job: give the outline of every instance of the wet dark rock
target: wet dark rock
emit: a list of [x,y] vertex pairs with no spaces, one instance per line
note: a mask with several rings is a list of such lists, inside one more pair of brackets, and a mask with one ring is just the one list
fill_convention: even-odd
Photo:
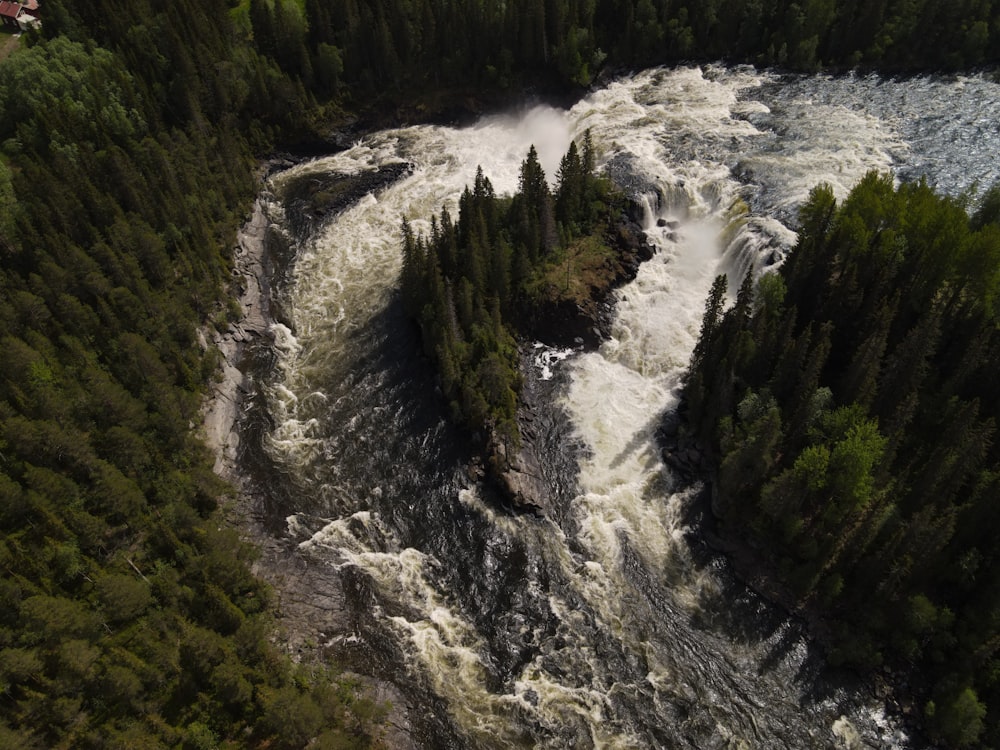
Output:
[[658,430],[657,435],[663,460],[683,482],[688,484],[699,481],[704,481],[711,473],[713,466],[706,451],[688,433],[685,418],[685,405],[683,400],[678,408],[664,415]]
[[529,357],[522,353],[522,368],[526,376],[518,411],[518,420],[521,442],[517,450],[511,450],[494,436],[490,443],[487,475],[502,497],[516,511],[542,516],[553,516],[553,500],[558,492],[549,476],[556,467],[549,466],[541,459],[543,437],[540,433],[540,425],[547,419],[543,412],[545,400],[539,398],[534,387],[538,384],[531,378]]
[[676,230],[680,226],[680,222],[676,220],[668,220],[663,218],[657,219],[657,227],[662,228],[667,228],[672,230]]
[[545,514],[548,506],[549,486],[544,478],[539,460],[529,440],[524,440],[520,450],[509,454],[505,445],[501,442],[496,443],[490,462],[502,468],[495,472],[495,482],[502,493],[516,510],[541,515]]
[[610,313],[601,303],[595,301],[591,304],[582,305],[570,302],[564,302],[546,305],[536,312],[534,322],[531,328],[531,337],[553,346],[564,347],[580,345],[587,349],[595,349],[604,338]]
[[340,213],[368,194],[380,191],[412,172],[413,164],[406,162],[398,162],[351,175],[335,173],[315,173],[303,175],[287,184],[283,197],[288,223],[296,237],[302,238],[310,235],[324,222]]
[[649,194],[655,194],[657,187],[656,183],[644,175],[636,156],[622,150],[610,158],[605,167],[605,172],[615,184],[629,195],[634,196]]
[[675,437],[682,425],[682,419],[677,409],[673,410],[664,415],[659,428],[661,439]]
[[558,373],[552,380],[542,380],[534,364],[535,346],[523,346],[521,353],[521,370],[524,377],[519,401],[518,422],[521,439],[520,447],[508,457],[506,448],[494,440],[487,453],[483,475],[497,492],[501,503],[517,512],[541,516],[560,522],[577,493],[576,479],[584,445],[572,431],[572,423],[554,395],[563,376]]

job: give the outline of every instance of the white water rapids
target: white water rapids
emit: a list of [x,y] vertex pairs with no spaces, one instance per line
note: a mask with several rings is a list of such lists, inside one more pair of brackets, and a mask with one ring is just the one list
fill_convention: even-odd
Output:
[[[343,212],[299,248],[285,305],[295,329],[275,327],[279,366],[268,385],[269,453],[288,485],[288,534],[332,569],[363,574],[370,591],[363,620],[393,647],[372,661],[399,659],[393,679],[409,682],[408,699],[433,694],[448,743],[465,747],[907,748],[906,734],[883,715],[879,704],[824,668],[799,628],[734,583],[722,560],[691,552],[684,519],[693,490],[679,489],[658,455],[654,433],[664,413],[677,405],[680,379],[696,340],[707,292],[715,275],[727,271],[734,287],[747,268],[760,272],[794,245],[794,212],[817,182],[828,181],[840,198],[869,169],[891,170],[908,179],[923,176],[953,194],[998,179],[1000,86],[983,79],[884,81],[873,78],[783,78],[745,68],[710,67],[647,71],[597,90],[568,111],[539,107],[515,116],[489,117],[471,128],[413,127],[374,133],[343,152],[272,176],[272,191],[310,172],[352,174],[394,162],[410,162],[412,173]],[[647,205],[645,229],[658,251],[619,294],[612,337],[593,353],[538,352],[540,375],[554,374],[552,390],[579,458],[572,497],[556,519],[511,515],[488,500],[442,445],[457,439],[435,411],[430,420],[414,417],[414,399],[435,403],[432,380],[415,376],[420,388],[398,384],[417,348],[393,343],[414,334],[389,313],[400,267],[401,217],[423,232],[444,205],[456,216],[458,197],[480,165],[499,194],[515,190],[520,163],[533,143],[551,180],[570,141],[590,129],[604,169]]]

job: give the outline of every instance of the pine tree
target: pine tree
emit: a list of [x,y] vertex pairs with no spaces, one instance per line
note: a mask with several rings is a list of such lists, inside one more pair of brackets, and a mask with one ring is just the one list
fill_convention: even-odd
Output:
[[706,302],[699,338],[693,351],[691,364],[685,375],[685,394],[690,423],[696,427],[696,433],[704,437],[714,428],[714,424],[706,425],[706,415],[709,410],[706,400],[711,396],[707,386],[720,364],[711,355],[718,351],[716,342],[722,318],[724,303],[728,288],[728,278],[723,274],[715,278]]
[[876,326],[855,352],[852,360],[843,377],[840,393],[841,400],[848,402],[857,402],[868,409],[875,397],[883,356],[887,346],[887,342],[896,304],[895,300],[884,301],[878,313]]
[[878,385],[878,390],[872,409],[879,417],[885,434],[889,435],[894,447],[915,414],[920,396],[920,390],[929,371],[930,360],[937,348],[940,330],[938,313],[931,311],[893,348],[886,359]]
[[415,316],[425,303],[424,297],[425,279],[425,257],[426,253],[423,243],[423,239],[415,237],[411,226],[405,217],[402,222],[403,244],[403,258],[401,274],[401,289],[404,305],[409,315]]
[[575,234],[579,229],[579,224],[584,218],[582,207],[586,191],[586,182],[580,157],[575,141],[572,141],[566,154],[562,157],[557,175],[557,186],[555,203],[557,220],[562,223],[571,234]]
[[728,288],[728,277],[724,274],[720,274],[714,280],[707,299],[698,341],[693,351],[691,371],[701,366],[707,353],[713,350],[713,343],[720,327],[725,299]]

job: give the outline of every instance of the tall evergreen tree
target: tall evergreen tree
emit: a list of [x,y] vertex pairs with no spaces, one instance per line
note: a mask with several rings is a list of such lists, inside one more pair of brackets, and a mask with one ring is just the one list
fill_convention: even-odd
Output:
[[[969,219],[952,200],[933,196],[923,184],[895,187],[887,176],[872,174],[863,179],[839,207],[827,187],[816,188],[803,208],[798,245],[779,272],[784,283],[762,279],[755,292],[744,283],[734,307],[722,314],[723,285],[716,280],[686,380],[692,428],[708,447],[719,450],[715,507],[726,534],[744,536],[800,599],[827,613],[832,633],[831,659],[869,668],[891,659],[897,667],[924,671],[940,688],[925,695],[927,729],[937,740],[955,746],[972,746],[983,736],[996,737],[997,724],[988,718],[999,697],[971,665],[995,658],[1000,609],[993,596],[970,591],[980,574],[998,582],[996,562],[979,563],[997,515],[988,496],[999,468],[994,433],[1000,406],[989,373],[995,355],[995,319],[985,314],[993,295],[993,227]],[[982,270],[984,283],[971,282],[971,267]],[[970,733],[959,728],[962,719],[973,721]],[[970,686],[959,698],[956,686]]]

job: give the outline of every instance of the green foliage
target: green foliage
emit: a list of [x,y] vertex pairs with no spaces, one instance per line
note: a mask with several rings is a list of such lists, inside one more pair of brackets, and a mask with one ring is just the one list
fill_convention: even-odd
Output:
[[1000,185],[994,185],[987,191],[981,199],[972,219],[971,225],[973,229],[981,229],[989,224],[1000,225]]
[[[177,3],[46,0],[43,35],[28,38],[0,66],[0,318],[5,359],[0,380],[0,747],[202,747],[313,741],[318,748],[368,744],[373,711],[332,674],[294,675],[268,644],[267,592],[248,572],[249,553],[212,515],[221,489],[191,428],[213,360],[196,346],[195,327],[223,316],[233,234],[254,189],[252,154],[323,131],[341,107],[444,90],[521,91],[528,83],[575,89],[589,84],[604,62],[625,66],[719,57],[803,67],[864,63],[911,69],[972,67],[997,58],[1000,44],[989,4],[806,2],[705,2],[691,7],[643,1],[477,3],[323,0]],[[832,493],[837,511],[786,524],[790,556],[811,560],[802,577],[844,607],[872,590],[911,604],[898,649],[969,674],[968,653],[990,674],[1000,673],[991,644],[1000,578],[988,531],[998,532],[987,502],[998,490],[992,436],[999,397],[990,387],[997,343],[992,329],[998,288],[995,190],[987,194],[970,227],[955,224],[956,206],[940,206],[924,187],[898,193],[875,178],[849,211],[837,216],[831,194],[807,206],[799,250],[788,265],[787,292],[761,291],[754,316],[745,290],[733,316],[716,310],[687,388],[700,399],[705,430],[728,418],[732,484],[766,485],[812,448],[851,470],[816,489]],[[593,148],[588,138],[563,160],[553,196],[532,153],[524,163],[520,193],[500,200],[480,174],[455,223],[444,212],[430,237],[405,239],[404,290],[456,413],[516,443],[516,332],[533,298],[558,290],[600,243],[589,240],[611,201],[606,184],[592,178]],[[942,735],[958,742],[977,727],[978,705],[997,706],[996,684],[982,679],[971,701],[962,689],[936,697]],[[795,528],[856,517],[850,545],[795,547]],[[823,416],[842,402],[842,382],[879,424],[830,433]],[[953,441],[935,449],[910,436],[904,427]],[[773,454],[763,469],[744,475],[754,450]],[[867,464],[859,452],[876,446],[886,440],[882,459]],[[896,504],[877,488],[887,485],[909,493]],[[877,214],[888,231],[870,232],[866,221]],[[918,544],[933,550],[925,558],[907,553]],[[1000,741],[989,713],[983,732]],[[836,404],[823,402],[823,385],[834,390]],[[853,654],[876,654],[868,639]],[[946,554],[962,565],[934,566]]]
[[336,719],[360,747],[371,743],[370,724],[350,711],[354,693],[334,674],[298,675],[273,647],[267,588],[249,572],[251,549],[214,512],[225,491],[190,425],[198,420],[205,377],[212,372],[196,342],[195,329],[222,308],[234,228],[244,213],[254,187],[251,145],[242,132],[281,127],[253,110],[246,79],[281,74],[247,47],[235,48],[228,18],[218,3],[182,3],[167,10],[146,2],[71,4],[46,3],[46,35],[0,66],[0,342],[7,358],[0,377],[0,745],[14,747],[158,747],[275,746],[261,695],[292,686]]
[[888,175],[867,175],[838,207],[828,187],[816,188],[802,210],[798,244],[779,274],[760,279],[750,315],[741,299],[723,313],[723,280],[714,285],[687,381],[690,426],[719,460],[717,479],[722,524],[733,534],[745,534],[801,599],[823,609],[832,620],[831,659],[868,669],[889,658],[926,676],[927,683],[942,686],[929,704],[930,729],[949,746],[970,746],[996,735],[998,645],[1000,558],[993,552],[998,523],[994,492],[1000,471],[1000,451],[993,438],[1000,411],[993,375],[1000,364],[1000,344],[995,307],[1000,269],[1000,235],[990,217],[992,190],[971,220],[958,202],[937,196],[923,183],[894,187]]
[[577,258],[586,241],[575,241],[573,249],[557,244],[560,235],[567,241],[598,234],[611,208],[607,183],[595,176],[593,145],[587,133],[582,158],[575,142],[563,158],[556,195],[551,193],[533,146],[521,166],[519,192],[509,199],[497,197],[488,178],[478,169],[473,189],[466,188],[460,200],[458,221],[454,223],[446,210],[432,220],[431,237],[416,237],[406,220],[403,224],[402,298],[409,314],[420,324],[426,353],[436,362],[445,396],[462,422],[474,431],[486,428],[511,449],[519,443],[516,415],[520,380],[516,335],[524,320],[524,311],[533,308],[554,270],[560,279],[570,274],[564,258],[572,253]]
[[12,240],[12,234],[15,223],[15,215],[17,208],[17,202],[13,187],[11,173],[4,159],[0,155],[0,248],[4,247]]
[[986,707],[980,702],[976,693],[971,687],[967,686],[959,690],[954,690],[944,694],[941,701],[932,701],[930,705],[935,707],[928,712],[936,733],[951,747],[961,748],[976,745],[983,730],[983,721],[986,715]]
[[[9,149],[35,152],[41,155],[58,154],[72,162],[79,158],[81,147],[87,144],[100,148],[123,143],[141,134],[146,126],[139,112],[134,81],[117,63],[113,54],[102,49],[87,50],[84,45],[60,37],[46,44],[33,46],[19,55],[16,65],[8,66],[0,92],[0,132],[13,134],[14,143],[4,144]],[[93,81],[101,81],[100,89],[93,85]]]
[[[645,0],[598,0],[588,3],[513,1],[478,3],[472,11],[461,4],[432,0],[419,3],[387,0],[371,3],[305,1],[305,30],[296,24],[288,1],[261,2],[254,25],[259,50],[328,96],[340,93],[360,102],[366,98],[455,87],[517,91],[528,83],[544,82],[577,89],[588,86],[604,64],[633,67],[723,59],[811,71],[828,66],[844,68],[861,64],[893,70],[967,69],[990,64],[1000,48],[1000,33],[990,3],[957,4],[934,0],[894,0],[866,5],[847,0],[716,0],[694,4]],[[331,50],[337,51],[337,84],[331,88],[329,75],[318,72],[332,61]],[[285,36],[289,51],[279,55],[277,37]]]

